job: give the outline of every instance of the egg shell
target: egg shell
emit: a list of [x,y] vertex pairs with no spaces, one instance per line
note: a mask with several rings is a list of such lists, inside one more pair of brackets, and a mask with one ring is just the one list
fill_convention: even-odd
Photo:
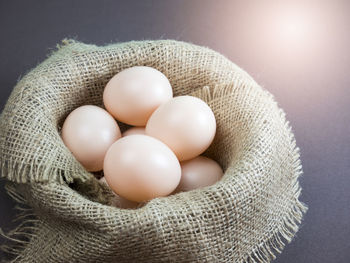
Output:
[[144,135],[146,134],[145,129],[145,127],[133,127],[131,128],[130,128],[122,133],[122,137],[128,136],[131,135],[139,134]]
[[93,172],[102,170],[103,166],[104,157],[108,149],[115,141],[121,137],[121,133],[118,124],[110,114],[102,108],[92,105],[84,105],[73,110],[67,117],[64,122],[61,133],[62,139],[65,144],[79,162],[84,166],[86,170]]
[[175,191],[176,192],[188,191],[212,185],[221,179],[223,175],[223,171],[219,164],[215,161],[209,158],[203,156],[199,156],[195,158],[187,161],[181,162],[181,179],[179,184]]
[[115,75],[107,84],[104,90],[103,97],[103,101],[106,108],[116,119],[127,124],[135,126],[145,126],[150,116],[161,104],[166,102],[172,98],[173,94],[171,84],[165,75],[159,71],[153,68],[144,66],[135,66],[124,70]]
[[174,152],[180,161],[192,159],[205,151],[210,145],[214,138],[216,130],[216,122],[214,114],[208,105],[201,99],[191,96],[178,96],[163,104],[152,114],[146,126],[146,134],[156,138],[168,145]]
[[146,201],[157,197],[168,196],[177,186],[181,177],[181,169],[180,164],[175,155],[165,144],[158,140],[149,136],[143,135],[131,135],[122,138],[115,142],[108,150],[104,162],[104,175],[108,184],[115,193],[131,201],[140,202]]

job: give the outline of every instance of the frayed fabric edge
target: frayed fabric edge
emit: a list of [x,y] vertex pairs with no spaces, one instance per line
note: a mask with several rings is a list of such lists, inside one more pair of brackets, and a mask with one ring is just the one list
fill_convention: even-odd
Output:
[[11,230],[6,233],[0,228],[0,235],[6,240],[5,243],[0,246],[0,250],[3,252],[7,259],[2,259],[1,262],[2,263],[18,262],[21,258],[23,252],[27,246],[36,235],[36,232],[39,230],[38,225],[39,221],[36,216],[32,208],[28,207],[25,198],[20,194],[16,190],[14,186],[10,184],[6,184],[5,188],[8,194],[12,199],[19,204],[14,208],[19,211],[16,216],[13,222],[18,222],[18,224],[15,228]]

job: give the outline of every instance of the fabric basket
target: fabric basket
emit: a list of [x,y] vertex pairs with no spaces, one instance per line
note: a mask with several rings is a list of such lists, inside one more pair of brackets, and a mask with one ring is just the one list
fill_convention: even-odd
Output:
[[[299,154],[290,126],[271,94],[259,86],[247,73],[223,56],[207,48],[173,40],[141,41],[113,44],[100,47],[65,39],[48,58],[23,77],[15,87],[1,115],[0,122],[0,152],[1,176],[8,180],[7,191],[20,205],[19,224],[17,228],[5,234],[11,242],[2,246],[13,262],[237,262],[270,262],[296,234],[306,208],[299,200],[301,190],[298,179],[302,172]],[[174,96],[191,95],[203,99],[213,109],[217,122],[217,131],[214,141],[205,155],[217,161],[224,169],[224,177],[214,185],[204,188],[152,200],[138,209],[123,209],[111,206],[113,194],[90,173],[85,170],[65,146],[60,136],[60,130],[65,117],[74,109],[82,105],[91,104],[103,107],[102,99],[103,89],[110,78],[121,70],[138,64],[156,68],[167,76],[173,88]]]

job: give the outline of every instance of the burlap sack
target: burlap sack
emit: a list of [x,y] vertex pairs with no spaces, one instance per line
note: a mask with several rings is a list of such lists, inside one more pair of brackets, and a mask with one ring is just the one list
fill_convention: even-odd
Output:
[[[3,246],[4,251],[14,254],[14,262],[225,262],[268,262],[294,237],[306,208],[298,199],[301,190],[297,179],[302,172],[298,152],[292,132],[283,112],[277,105],[272,96],[258,85],[248,74],[221,55],[209,49],[182,42],[164,40],[121,43],[100,47],[65,40],[52,55],[25,76],[15,87],[1,115],[0,128],[1,168],[2,176],[12,181],[7,190],[17,201],[31,208],[21,208],[19,227],[6,235],[15,243]],[[224,169],[225,174],[221,181],[212,186],[163,198],[154,199],[139,209],[129,210],[109,206],[111,194],[75,160],[60,138],[60,128],[67,114],[77,107],[86,104],[102,105],[102,94],[104,86],[113,75],[124,69],[136,65],[146,65],[158,69],[170,79],[175,95],[189,94],[203,99],[209,104],[215,114],[217,122],[217,134],[211,147],[206,151],[206,155],[218,161]]]

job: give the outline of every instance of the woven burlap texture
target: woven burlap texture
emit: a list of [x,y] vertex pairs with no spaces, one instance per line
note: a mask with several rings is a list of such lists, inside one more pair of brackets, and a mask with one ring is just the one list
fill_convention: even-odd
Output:
[[[296,234],[306,208],[299,200],[301,190],[298,179],[302,172],[299,155],[292,132],[283,112],[278,106],[272,95],[262,88],[244,71],[223,56],[207,48],[172,40],[146,41],[135,41],[99,47],[65,39],[48,58],[23,77],[15,87],[1,115],[0,126],[1,175],[9,180],[8,192],[15,200],[30,208],[22,208],[20,226],[6,235],[14,244],[3,246],[3,250],[13,254],[13,262],[217,262],[270,262]],[[98,181],[77,162],[60,138],[60,128],[67,114],[81,105],[90,104],[103,106],[102,99],[103,89],[110,78],[123,69],[137,65],[151,66],[164,73],[169,79],[175,95],[195,95],[207,102],[214,112],[217,123],[217,132],[213,143],[204,154],[219,162],[225,173],[221,181],[209,187],[152,200],[139,209],[121,209],[109,205],[111,195]]]

